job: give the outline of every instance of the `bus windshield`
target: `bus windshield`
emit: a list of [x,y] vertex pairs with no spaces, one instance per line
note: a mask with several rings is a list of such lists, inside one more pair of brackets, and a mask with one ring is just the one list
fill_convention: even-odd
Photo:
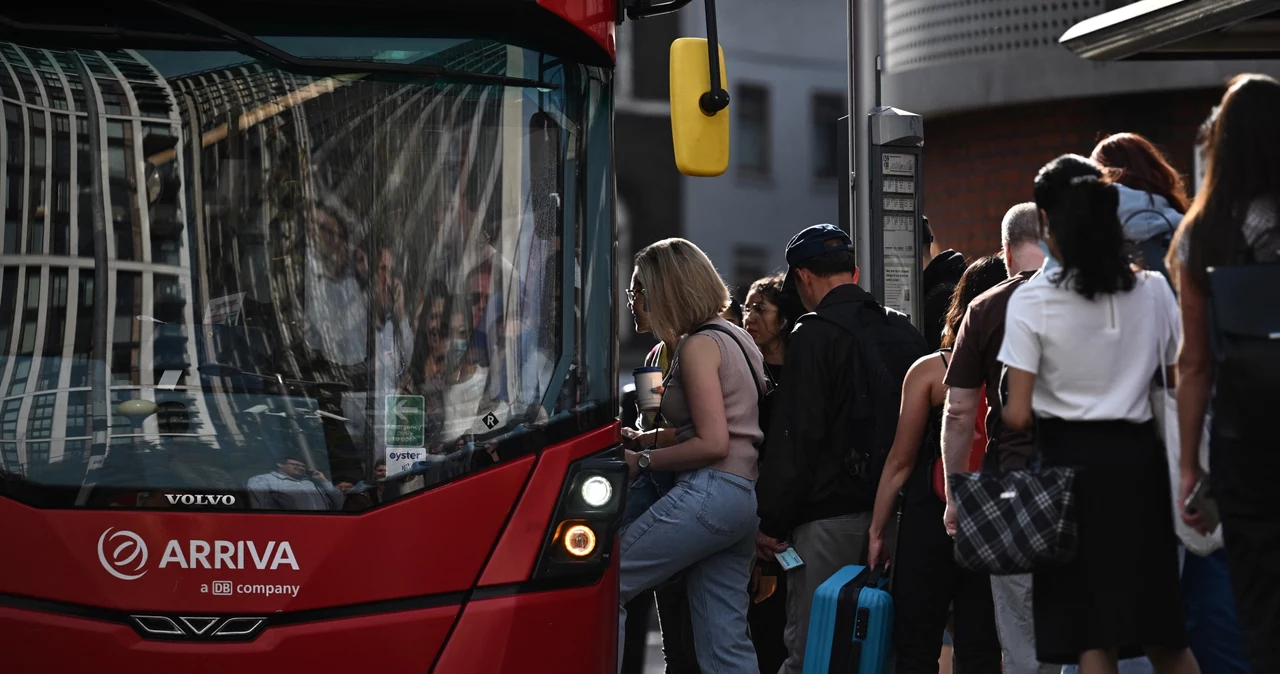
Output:
[[422,64],[549,83],[546,87],[451,82],[391,73],[309,76],[233,51],[73,50],[0,42],[4,209],[0,271],[0,494],[40,507],[237,508],[272,511],[357,512],[492,465],[512,455],[497,449],[505,439],[545,426],[574,405],[566,314],[564,223],[566,164],[580,141],[585,69],[528,49],[482,39],[259,38],[298,57]]

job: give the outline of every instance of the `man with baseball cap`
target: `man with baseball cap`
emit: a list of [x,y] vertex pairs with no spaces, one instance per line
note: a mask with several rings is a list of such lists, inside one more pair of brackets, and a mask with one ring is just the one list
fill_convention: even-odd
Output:
[[[783,286],[795,289],[809,313],[796,324],[786,355],[786,374],[777,393],[764,462],[757,485],[758,511],[761,521],[756,550],[761,559],[772,560],[775,553],[792,546],[804,564],[787,572],[788,594],[786,641],[789,655],[779,674],[801,674],[811,607],[815,589],[844,565],[865,563],[869,528],[881,466],[896,427],[897,404],[876,389],[871,380],[897,377],[899,388],[906,369],[876,378],[868,375],[885,373],[884,362],[907,360],[907,367],[928,350],[923,339],[904,315],[884,308],[856,283],[860,274],[849,234],[830,224],[809,227],[792,238],[785,251],[789,268]],[[892,411],[894,429],[876,423],[876,407]],[[858,339],[878,348],[866,352],[858,348]],[[870,355],[870,351],[888,353],[881,362]]]

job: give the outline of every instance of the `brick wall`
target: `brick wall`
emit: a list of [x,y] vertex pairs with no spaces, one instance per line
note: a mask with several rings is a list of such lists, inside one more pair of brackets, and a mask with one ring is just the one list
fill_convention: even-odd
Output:
[[1032,199],[1033,178],[1041,166],[1062,153],[1073,152],[1087,156],[1098,140],[1110,134],[1125,131],[1143,134],[1162,149],[1177,169],[1189,177],[1192,172],[1195,132],[1224,90],[1216,89],[1116,96],[1025,105],[994,111],[972,112],[926,119],[924,171],[925,211],[938,242],[972,257],[992,253],[999,249],[999,224],[1005,212],[1014,204]]

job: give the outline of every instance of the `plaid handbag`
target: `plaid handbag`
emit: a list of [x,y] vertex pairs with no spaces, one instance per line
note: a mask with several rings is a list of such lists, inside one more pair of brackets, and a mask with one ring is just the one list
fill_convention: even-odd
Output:
[[979,473],[955,474],[951,476],[952,492],[956,501],[958,528],[955,538],[955,559],[960,566],[978,572],[994,575],[1014,575],[1068,562],[1075,556],[1078,538],[1073,489],[1076,472],[1073,468],[1056,467],[1038,470],[1014,471],[1001,474]]
[[[1076,469],[1068,467],[1042,468],[1038,448],[1028,469],[1004,472],[957,473],[950,476],[952,493],[956,503],[957,529],[954,552],[956,561],[960,566],[973,571],[995,575],[1015,575],[1070,562],[1076,554],[1078,539],[1074,489]],[[1039,435],[1037,426],[1036,441],[1038,446]]]

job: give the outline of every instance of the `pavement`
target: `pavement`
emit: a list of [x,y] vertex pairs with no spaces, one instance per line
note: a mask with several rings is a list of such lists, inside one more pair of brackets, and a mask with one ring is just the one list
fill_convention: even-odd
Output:
[[661,646],[661,636],[659,631],[655,629],[649,632],[645,663],[644,674],[664,674],[665,670]]
[[[644,674],[666,674],[662,655],[660,632],[656,626],[656,613],[652,619],[654,626],[650,631],[648,635]],[[939,674],[953,674],[953,651],[951,645],[943,645],[939,662]],[[1133,670],[1149,673],[1150,669],[1145,670]],[[1122,667],[1122,672],[1126,671]]]

